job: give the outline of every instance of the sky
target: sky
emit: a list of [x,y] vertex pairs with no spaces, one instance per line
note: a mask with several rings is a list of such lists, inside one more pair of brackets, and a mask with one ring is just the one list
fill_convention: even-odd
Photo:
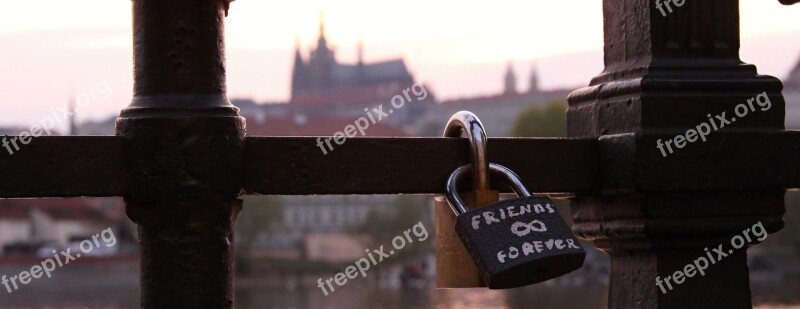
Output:
[[[328,42],[334,46],[338,61],[355,62],[357,41],[363,41],[366,62],[402,57],[418,81],[424,82],[442,99],[498,93],[502,88],[502,77],[510,61],[517,75],[520,89],[525,89],[532,65],[538,67],[542,88],[580,87],[602,70],[602,12],[600,0],[564,1],[540,0],[524,1],[498,0],[476,4],[450,0],[362,1],[350,0],[324,1],[275,1],[239,0],[232,3],[226,27],[228,94],[230,98],[252,98],[261,102],[277,102],[288,100],[294,43],[298,37],[305,52],[317,38],[320,12],[324,12]],[[27,126],[53,114],[53,110],[63,107],[72,93],[89,97],[87,104],[78,110],[79,121],[109,118],[130,103],[132,92],[131,0],[40,0],[35,1],[6,1],[3,16],[0,23],[0,126]],[[780,5],[777,0],[741,0],[742,60],[758,65],[760,73],[783,77],[800,57],[800,5],[789,7]]]

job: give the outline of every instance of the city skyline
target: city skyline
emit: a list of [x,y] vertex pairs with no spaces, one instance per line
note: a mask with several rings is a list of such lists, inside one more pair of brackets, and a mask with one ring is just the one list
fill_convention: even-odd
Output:
[[[355,63],[358,40],[364,41],[365,60],[372,61],[403,57],[415,78],[428,85],[443,99],[491,94],[502,91],[502,78],[509,60],[513,61],[520,88],[524,86],[531,67],[535,62],[540,74],[542,89],[583,86],[602,69],[602,27],[600,1],[589,2],[579,6],[539,1],[521,4],[508,1],[491,7],[459,5],[458,14],[443,14],[455,6],[453,2],[429,4],[414,0],[405,4],[366,4],[355,1],[345,1],[334,6],[318,1],[281,5],[281,16],[276,15],[278,5],[251,1],[235,1],[231,13],[238,16],[227,20],[228,94],[230,98],[252,98],[258,101],[288,101],[295,40],[298,36],[304,50],[310,48],[317,36],[319,13],[324,10],[329,41],[336,49],[337,60]],[[0,107],[0,113],[11,116],[2,120],[0,126],[23,125],[33,123],[46,116],[50,109],[65,105],[70,92],[80,93],[101,81],[106,80],[113,90],[113,97],[95,102],[80,112],[79,121],[101,119],[115,114],[128,103],[132,95],[132,80],[129,2],[108,2],[89,0],[79,6],[44,0],[51,10],[36,10],[42,4],[14,3],[10,9],[17,13],[0,23],[0,57],[4,73],[0,79],[0,94],[5,102],[15,102]],[[785,39],[800,34],[800,25],[786,25],[786,21],[800,11],[798,7],[784,7],[776,3],[747,1],[741,4],[742,60],[758,65],[760,73],[784,77],[800,56],[800,43]],[[391,17],[405,22],[393,24]]]

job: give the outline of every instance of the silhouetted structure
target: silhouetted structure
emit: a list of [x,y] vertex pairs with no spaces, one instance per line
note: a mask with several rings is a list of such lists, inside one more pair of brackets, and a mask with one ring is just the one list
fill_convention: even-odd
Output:
[[798,61],[794,68],[789,74],[787,78],[783,81],[784,83],[784,87],[787,88],[793,88],[800,89],[800,60],[798,60]]
[[516,76],[513,70],[513,66],[511,62],[509,62],[508,67],[506,73],[504,77],[504,90],[503,94],[516,94],[517,92],[516,85],[517,81]]
[[800,61],[799,59],[793,70],[782,80],[784,85],[784,90],[783,90],[786,101],[786,108],[785,125],[787,129],[800,129]]
[[358,55],[358,60],[356,64],[346,64],[337,62],[335,58],[335,52],[328,44],[324,30],[324,22],[320,19],[319,34],[316,48],[311,50],[307,61],[302,58],[299,41],[296,45],[295,58],[292,76],[291,103],[302,105],[360,105],[371,104],[376,101],[388,102],[398,89],[406,87],[414,82],[402,59],[394,59],[372,63],[365,63],[363,59],[363,44],[359,42]]

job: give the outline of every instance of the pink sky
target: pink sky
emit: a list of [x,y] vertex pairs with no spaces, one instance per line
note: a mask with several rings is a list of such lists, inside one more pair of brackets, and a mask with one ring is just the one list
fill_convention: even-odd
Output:
[[[341,0],[334,6],[321,0],[285,3],[242,0],[233,2],[227,24],[229,98],[252,97],[259,101],[282,101],[288,98],[290,68],[295,37],[300,38],[305,49],[316,39],[319,12],[324,9],[328,39],[336,48],[339,61],[355,61],[355,43],[361,38],[364,42],[367,62],[402,56],[416,77],[428,84],[441,99],[499,92],[506,63],[512,59],[522,89],[533,63],[538,65],[543,88],[581,86],[602,70],[602,15],[599,0],[575,2],[498,0],[482,6],[450,0],[436,1],[409,0],[405,2]],[[130,1],[83,0],[79,3],[51,0],[17,1],[4,5],[4,12],[14,12],[0,19],[0,106],[0,126],[31,124],[50,114],[50,109],[64,106],[72,88],[78,94],[87,93],[100,82],[105,81],[114,93],[108,98],[99,97],[79,112],[79,119],[100,119],[116,114],[131,99],[132,71]],[[800,6],[784,7],[776,1],[744,0],[741,5],[742,25],[742,60],[758,65],[761,73],[783,77],[800,57],[800,24],[795,22],[800,13]]]

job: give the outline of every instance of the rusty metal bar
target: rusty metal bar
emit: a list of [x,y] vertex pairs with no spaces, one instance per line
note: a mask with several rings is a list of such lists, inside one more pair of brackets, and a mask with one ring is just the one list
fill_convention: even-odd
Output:
[[[589,138],[490,138],[489,160],[509,167],[521,175],[527,187],[536,192],[574,193],[599,191],[630,191],[637,187],[653,192],[746,190],[753,191],[800,188],[800,161],[794,159],[800,151],[800,131],[779,131],[775,132],[716,132],[705,142],[687,147],[664,159],[656,147],[656,140],[671,138],[669,134],[646,134],[633,139],[622,135],[605,137],[599,141]],[[444,179],[457,167],[470,161],[466,139],[427,138],[353,138],[327,155],[323,155],[316,145],[316,137],[246,137],[246,148],[244,188],[247,194],[290,195],[313,194],[442,194]],[[129,192],[128,173],[124,164],[125,143],[121,137],[106,136],[102,137],[40,137],[12,156],[0,156],[0,196],[6,198],[104,196],[122,196]],[[636,163],[629,162],[618,152],[622,149],[643,154]],[[742,149],[761,149],[745,158],[729,155]],[[347,182],[340,181],[343,174],[353,177]],[[420,168],[409,169],[411,163]]]
[[[292,195],[307,194],[443,194],[446,177],[457,167],[470,161],[466,139],[446,138],[354,138],[327,155],[322,154],[316,144],[317,137],[248,137],[244,187],[249,194]],[[0,156],[0,197],[11,198],[34,197],[118,196],[127,195],[130,189],[125,161],[125,142],[121,137],[106,136],[102,137],[39,137],[25,149],[11,156]],[[581,192],[596,190],[598,177],[597,142],[591,139],[572,139],[538,138],[534,139],[492,138],[489,159],[512,168],[526,180],[526,186],[537,192]],[[342,175],[354,176],[350,181],[342,182]],[[411,163],[420,168],[409,169]]]
[[[273,194],[290,195],[313,194],[405,194],[444,193],[444,185],[449,174],[458,167],[471,161],[467,139],[447,138],[353,138],[324,156],[318,147],[315,137],[248,137],[247,142],[247,155],[245,191],[251,194]],[[534,192],[573,192],[590,191],[596,188],[598,176],[597,143],[591,139],[531,139],[495,138],[488,141],[488,156],[490,161],[504,165],[516,171],[526,182],[526,186]],[[501,188],[507,192],[507,188],[494,184],[493,188]]]
[[124,144],[122,138],[111,136],[98,137],[58,136],[41,136],[34,139],[12,155],[0,154],[0,197],[7,198],[38,197],[118,196],[124,194],[128,188],[124,157]]
[[[738,131],[712,133],[705,142],[694,143],[666,157],[656,148],[658,139],[664,141],[674,138],[676,134],[660,134],[639,133],[634,136],[627,134],[606,136],[600,139],[599,146],[603,164],[600,183],[602,192],[633,192],[637,190],[651,192],[767,191],[800,187],[800,162],[793,158],[793,154],[800,154],[800,131],[774,131],[770,132]],[[630,154],[638,154],[635,161],[630,160]]]

